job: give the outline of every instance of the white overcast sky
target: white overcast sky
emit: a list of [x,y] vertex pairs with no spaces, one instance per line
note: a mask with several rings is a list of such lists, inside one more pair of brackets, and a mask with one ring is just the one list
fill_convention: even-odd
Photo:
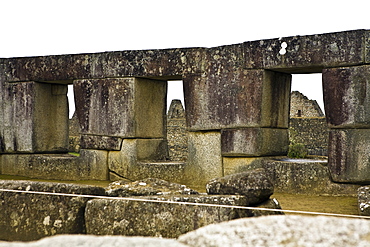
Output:
[[[177,0],[100,0],[0,0],[0,57],[14,57],[82,53],[139,49],[155,49],[189,47],[211,47],[239,43],[247,41],[283,37],[287,36],[316,34],[357,29],[370,29],[369,0],[353,0],[349,1],[331,0],[291,1],[279,0],[230,0],[226,1],[210,0],[189,0],[185,1]],[[322,101],[321,84],[321,75],[314,75],[310,77],[299,75],[293,75],[293,90],[299,90],[311,99]],[[170,97],[178,97],[175,92],[169,91]]]

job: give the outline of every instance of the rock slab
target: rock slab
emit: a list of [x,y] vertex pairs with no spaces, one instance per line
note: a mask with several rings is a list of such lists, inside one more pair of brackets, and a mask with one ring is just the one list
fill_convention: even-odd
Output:
[[214,179],[208,182],[207,186],[206,184],[207,193],[211,195],[244,195],[247,199],[247,205],[255,205],[263,202],[269,199],[269,198],[273,193],[274,189],[273,185],[264,169],[257,169],[241,173],[229,175],[224,177]]
[[295,246],[306,247],[352,246],[370,246],[370,222],[362,219],[353,219],[319,216],[315,217],[290,215],[288,216],[268,216],[264,217],[240,219],[207,226],[179,237],[178,240],[182,243],[194,247],[214,247],[218,246],[222,247],[241,246],[260,246],[291,247]]
[[[245,206],[247,201],[245,196],[237,195],[169,195],[165,196],[135,197],[133,201],[125,198],[119,199],[95,199],[88,202],[86,208],[85,215],[87,234],[100,235],[150,236],[169,238],[176,238],[180,235],[196,229],[206,225],[234,219],[242,217],[247,217],[258,216],[266,214],[277,214],[274,212],[229,208],[205,205],[190,205],[185,203],[218,204],[232,206]],[[260,207],[280,208],[279,203],[275,200],[269,200]]]
[[191,189],[184,185],[169,182],[161,179],[155,178],[148,178],[132,182],[128,182],[124,180],[114,182],[109,185],[106,191],[109,196],[118,196],[122,197],[131,196],[142,196],[159,195],[163,195],[174,194],[181,195],[200,194],[196,191]]
[[86,195],[104,195],[104,188],[81,185],[77,185],[57,183],[38,182],[26,181],[0,181],[0,188],[5,189],[46,192],[50,192],[50,194],[38,194],[20,193],[0,191],[0,240],[15,241],[27,241],[36,240],[46,236],[58,234],[80,234],[85,232],[85,226],[84,213],[86,202],[90,199],[85,197],[76,197],[57,195],[53,195],[53,193],[83,194]]

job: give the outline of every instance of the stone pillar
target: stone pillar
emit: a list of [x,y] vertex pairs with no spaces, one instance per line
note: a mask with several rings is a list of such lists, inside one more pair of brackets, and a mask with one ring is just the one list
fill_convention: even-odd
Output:
[[[188,128],[194,134],[190,134],[188,165],[205,172],[198,175],[205,181],[224,174],[225,162],[239,163],[233,159],[249,157],[259,157],[275,155],[286,155],[288,147],[288,136],[289,102],[291,82],[291,75],[287,74],[264,70],[247,70],[242,68],[236,63],[231,65],[226,63],[220,65],[215,61],[211,61],[208,69],[205,73],[185,75],[183,79],[185,92],[186,113]],[[202,145],[196,145],[192,143],[201,143],[209,131],[218,134],[220,143],[216,143],[216,139],[210,143],[215,151],[218,147],[220,157],[234,157],[207,163],[207,153],[212,156],[216,152],[204,152]],[[219,52],[212,57],[217,60]],[[211,163],[212,169],[207,168]],[[198,154],[204,153],[204,156]],[[211,171],[220,171],[208,173]]]
[[329,158],[328,165],[333,181],[337,182],[356,183],[370,183],[370,93],[370,65],[338,68],[323,69],[323,84],[325,109],[327,121],[330,128],[329,143]]
[[151,80],[139,78],[128,77],[126,78],[90,79],[74,80],[76,111],[79,120],[81,131],[81,149],[105,150],[109,151],[107,163],[113,179],[115,175],[135,179],[135,168],[139,160],[153,160],[164,159],[167,155],[165,131],[166,117],[165,119],[166,107],[166,99],[167,85],[166,81]]
[[2,94],[2,109],[0,119],[2,117],[0,137],[0,153],[66,153],[68,150],[68,112],[67,85],[32,82],[4,83]]

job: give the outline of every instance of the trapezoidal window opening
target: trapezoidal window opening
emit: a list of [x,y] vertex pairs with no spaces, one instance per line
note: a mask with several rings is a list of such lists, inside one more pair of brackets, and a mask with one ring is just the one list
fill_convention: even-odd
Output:
[[322,73],[316,73],[314,74],[293,74],[292,77],[291,98],[290,105],[289,132],[290,149],[294,145],[301,145],[304,149],[302,153],[306,152],[306,155],[324,156],[328,156],[328,135],[329,131],[324,114],[324,109],[322,85]]

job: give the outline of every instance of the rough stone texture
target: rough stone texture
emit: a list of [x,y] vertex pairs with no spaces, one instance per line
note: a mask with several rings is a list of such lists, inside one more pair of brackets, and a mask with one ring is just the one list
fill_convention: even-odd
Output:
[[199,186],[204,185],[211,179],[223,176],[222,160],[221,153],[221,136],[220,132],[215,132],[189,132],[188,137],[189,135],[189,155],[188,162],[185,168],[185,172],[186,180],[190,182],[187,184],[194,184]]
[[320,216],[316,217],[289,215],[287,216],[269,216],[254,218],[240,219],[207,226],[179,237],[179,242],[194,247],[223,246],[221,247],[236,246],[275,246],[279,247],[294,246],[306,247],[317,246],[323,247],[342,246],[350,247],[355,246],[370,246],[370,222],[362,219],[352,219]]
[[187,159],[188,155],[188,139],[186,127],[185,111],[180,100],[172,100],[171,104],[168,111],[167,118],[167,137],[168,145],[169,159],[173,161],[183,161]]
[[370,97],[367,93],[370,89],[370,66],[367,65],[363,66],[359,66],[343,68],[339,68],[323,69],[323,88],[326,116],[330,128],[370,128]]
[[275,192],[305,194],[328,195],[326,194],[335,195],[356,195],[358,185],[344,184],[335,183],[331,181],[326,160],[320,160],[305,159],[301,160],[298,159],[294,160],[269,160],[265,159],[263,163],[263,167],[268,175],[269,178],[273,184]]
[[97,53],[93,54],[81,54],[54,56],[15,58],[6,59],[6,63],[4,63],[4,80],[12,82],[33,80],[38,81],[55,81],[70,80],[84,78],[103,78],[126,77],[139,76],[178,79],[183,72],[184,67],[190,72],[199,70],[199,53],[203,48],[191,48],[187,49],[142,50],[137,50]]
[[166,180],[178,183],[184,183],[188,184],[188,182],[185,178],[185,168],[187,164],[183,162],[162,161],[154,162],[145,162],[141,161],[136,164],[135,169],[131,170],[129,177],[133,179],[141,179],[149,177],[157,178]]
[[144,177],[137,175],[140,174],[140,167],[139,162],[148,161],[148,160],[153,161],[163,160],[167,157],[167,153],[166,142],[162,139],[123,139],[121,149],[120,151],[110,151],[108,155],[108,166],[109,170],[122,177],[127,178],[134,180],[146,178],[148,174],[144,174]]
[[[13,241],[18,240],[26,241],[39,239],[45,236],[68,233],[73,234],[85,232],[84,209],[88,198],[63,196],[7,192],[0,191],[0,239]],[[58,193],[63,193],[93,195],[104,195],[105,192],[103,188],[97,187],[56,183],[35,182],[27,181],[0,181],[0,188],[5,189],[35,191]]]
[[324,117],[324,115],[321,109],[316,100],[309,100],[306,96],[301,93],[297,91],[292,91],[290,95],[291,99],[290,104],[290,118],[295,117]]
[[198,192],[191,189],[184,185],[169,182],[161,179],[155,178],[149,178],[129,183],[126,181],[117,181],[110,184],[106,190],[107,194],[110,196],[118,196],[122,197],[133,196],[140,196],[161,195],[166,195],[170,194],[177,195],[183,195],[198,194]]
[[343,184],[332,182],[330,176],[326,160],[304,159],[287,159],[287,157],[272,157],[250,158],[236,157],[232,158],[228,157],[223,158],[225,173],[227,175],[249,171],[259,168],[265,169],[265,171],[274,188],[274,192],[283,193],[321,195],[345,195],[356,196],[359,185],[347,184]]
[[366,216],[370,216],[370,187],[368,186],[363,186],[359,188],[358,189],[358,195],[357,193],[358,199],[358,203],[359,215]]
[[[322,68],[327,67],[352,66],[364,63],[369,61],[369,30],[355,30],[351,31],[302,36],[296,36],[264,40],[253,41],[243,43],[247,68],[261,68],[279,70],[289,73],[307,73],[316,72],[320,73]],[[280,54],[283,41],[287,44],[285,55]]]
[[182,244],[174,239],[169,239],[150,237],[134,237],[112,236],[105,236],[83,235],[59,235],[55,236],[49,237],[36,241],[32,242],[0,242],[0,247],[51,247],[49,246],[58,247],[74,246],[85,247],[104,247],[119,246],[142,247],[186,247],[187,245]]
[[24,82],[22,83],[6,83],[2,94],[3,100],[3,114],[0,116],[3,120],[0,126],[0,153],[40,153],[55,152],[53,153],[67,152],[68,148],[68,113],[67,90],[67,85],[56,85],[33,82]]
[[121,150],[122,144],[123,139],[119,137],[102,136],[90,135],[82,135],[80,138],[80,145],[82,149],[112,150]]
[[183,79],[185,96],[187,123],[190,130],[206,130],[226,128],[245,127],[273,127],[288,128],[289,104],[289,99],[291,80],[291,75],[262,70],[249,70],[238,69],[226,72],[224,77],[221,71],[204,75],[185,75]]
[[310,118],[298,117],[291,117],[290,120],[289,134],[289,138],[291,142],[300,143],[304,144],[308,151],[308,154],[313,155],[328,156],[329,130],[325,117],[314,117]]
[[206,186],[207,193],[211,195],[242,195],[246,197],[248,205],[255,205],[262,202],[267,200],[274,193],[274,188],[266,172],[262,169],[255,169],[257,170],[247,171],[247,172],[230,175],[223,177],[214,179],[208,182]]
[[108,169],[107,164],[108,152],[101,150],[81,150],[80,156],[78,157],[68,154],[29,154],[15,155],[5,154],[0,156],[0,168],[2,174],[24,176],[32,178],[66,180],[108,180]]
[[328,167],[333,181],[338,182],[363,183],[370,183],[370,129],[331,129],[329,136],[329,156]]
[[221,140],[222,156],[259,156],[282,155],[286,155],[288,148],[288,133],[287,129],[259,128],[241,128],[237,129],[222,129],[221,134]]
[[[244,206],[248,200],[243,196],[239,196],[197,195],[179,195],[175,196],[135,197],[138,199],[146,199],[163,202],[146,202],[121,200],[99,199],[89,201],[86,208],[85,216],[87,233],[97,235],[115,235],[138,236],[152,236],[168,238],[175,238],[182,234],[206,225],[220,222],[242,217],[248,217],[256,215],[260,215],[260,212],[238,209],[193,205],[166,203],[162,201],[201,203]],[[271,202],[267,202],[262,206],[269,206],[276,209],[280,207],[276,200]],[[272,215],[276,212],[270,212]]]
[[122,137],[127,137],[157,138],[164,137],[165,110],[166,82],[162,81],[134,78],[117,78],[113,79],[95,79],[75,80],[74,85],[75,97],[77,106],[76,110],[79,120],[82,134],[100,135]]

